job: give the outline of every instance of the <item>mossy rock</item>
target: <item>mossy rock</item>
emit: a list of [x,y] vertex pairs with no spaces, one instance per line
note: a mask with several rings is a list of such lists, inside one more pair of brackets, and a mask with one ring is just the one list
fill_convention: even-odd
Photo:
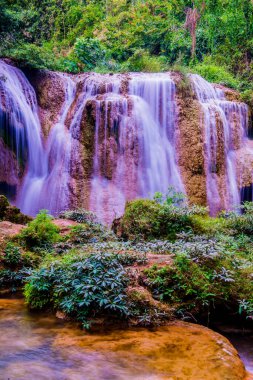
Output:
[[177,234],[181,232],[188,232],[191,228],[191,220],[187,213],[182,212],[180,208],[171,208],[159,203],[154,200],[144,199],[137,199],[127,203],[123,217],[114,221],[112,227],[117,236],[126,239],[135,240],[133,239],[140,238],[146,240],[160,239],[175,240]]
[[217,233],[222,232],[226,232],[228,228],[228,223],[226,219],[222,218],[215,218],[207,216],[196,215],[192,215],[191,218],[192,230],[197,234],[203,234],[211,236],[215,235]]
[[8,221],[12,223],[26,225],[30,220],[31,222],[32,218],[26,215],[22,214],[18,208],[10,205],[8,200],[4,195],[0,195],[0,220]]
[[138,200],[131,201],[126,204],[125,212],[122,218],[114,221],[112,227],[115,233],[120,237],[127,239],[133,239],[138,236],[140,236],[146,239],[150,238],[155,237],[160,234],[160,228],[159,215],[161,210],[161,206],[153,200],[143,199],[136,199]]
[[0,195],[0,220],[3,220],[7,209],[9,207],[9,203],[7,199],[4,195]]

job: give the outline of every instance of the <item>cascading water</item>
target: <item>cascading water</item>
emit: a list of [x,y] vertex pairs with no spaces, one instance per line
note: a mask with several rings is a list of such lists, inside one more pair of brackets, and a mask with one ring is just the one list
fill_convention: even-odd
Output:
[[[23,73],[17,68],[7,64],[3,61],[0,61],[0,135],[6,144],[15,153],[17,162],[23,169],[26,172],[24,181],[17,200],[17,203],[24,212],[29,212],[28,204],[33,204],[37,201],[36,197],[40,190],[42,184],[41,179],[46,175],[47,169],[47,163],[44,157],[43,143],[42,138],[40,122],[38,117],[37,108],[37,104],[35,92]],[[27,192],[31,185],[34,191]]]
[[19,195],[19,204],[22,211],[30,215],[35,215],[40,209],[44,208],[48,209],[51,213],[56,214],[63,210],[68,208],[69,202],[69,194],[68,187],[70,179],[69,173],[69,169],[71,154],[71,135],[68,129],[66,128],[65,123],[69,109],[75,97],[75,83],[69,77],[58,74],[65,84],[65,100],[58,121],[50,132],[43,157],[44,170],[35,177],[28,174],[25,178],[22,188]]
[[[180,138],[187,138],[185,131],[181,134],[187,122],[182,115],[182,105],[184,101],[180,92],[176,93],[176,86],[169,73],[157,74],[125,74],[113,75],[85,74],[75,77],[58,73],[53,74],[55,82],[65,89],[65,100],[59,97],[62,106],[56,123],[51,127],[47,141],[43,141],[41,124],[39,119],[35,92],[23,73],[18,69],[0,60],[0,189],[10,189],[14,195],[17,188],[16,204],[26,213],[34,216],[43,207],[56,215],[62,210],[73,207],[85,207],[97,213],[102,221],[110,222],[123,213],[126,201],[139,197],[152,197],[156,191],[165,193],[170,185],[178,191],[185,192],[181,174],[181,166],[187,192],[194,197],[197,191],[195,183],[206,183],[207,200],[212,216],[222,209],[229,209],[240,203],[240,188],[248,188],[252,182],[253,149],[251,141],[247,138],[248,120],[248,109],[246,105],[237,101],[227,101],[224,90],[210,84],[197,75],[190,75],[194,91],[203,111],[203,133],[204,145],[200,139],[195,139],[204,149],[205,169],[197,172],[181,157],[183,147]],[[193,123],[189,131],[191,137],[194,132],[199,124]],[[194,175],[199,176],[194,183]]]
[[[166,192],[169,186],[173,186],[177,191],[183,191],[184,189],[176,159],[175,143],[176,117],[175,85],[168,74],[131,74],[128,93],[123,95],[119,90],[119,86],[110,86],[110,92],[105,94],[102,100],[96,100],[96,121],[94,167],[90,207],[103,219],[111,219],[122,214],[127,200],[139,197],[152,197],[156,191]],[[116,138],[116,146],[107,147],[107,143],[112,135]],[[102,110],[104,110],[103,118],[101,119]],[[113,173],[109,173],[113,168]]]
[[72,141],[71,130],[66,129],[66,121],[69,110],[74,100],[76,92],[76,83],[69,77],[58,74],[65,83],[65,98],[59,118],[59,120],[52,129],[49,135],[46,151],[47,155],[48,169],[47,176],[44,178],[43,189],[41,196],[41,201],[53,214],[57,214],[61,211],[67,209],[70,203],[69,195],[70,171],[70,165],[72,146]]
[[[223,89],[216,88],[199,76],[194,74],[190,76],[196,96],[200,103],[204,114],[205,161],[206,181],[207,199],[211,215],[215,215],[222,209],[230,209],[240,204],[239,180],[237,175],[236,154],[236,149],[233,136],[236,131],[233,130],[235,125],[240,127],[238,133],[241,143],[245,138],[245,131],[247,130],[248,116],[248,109],[246,105],[242,103],[227,101]],[[221,156],[224,156],[224,172],[222,172],[221,165]],[[220,122],[221,128],[217,128]]]
[[176,141],[175,137],[176,127],[176,101],[175,99],[176,87],[168,74],[156,74],[148,75],[142,74],[134,76],[130,83],[130,94],[132,94],[133,110],[136,125],[138,129],[139,144],[141,155],[142,166],[140,166],[138,175],[141,188],[139,195],[144,196],[151,196],[158,191],[165,193],[170,185],[179,191],[184,191],[184,188],[176,160],[176,154],[175,147]]

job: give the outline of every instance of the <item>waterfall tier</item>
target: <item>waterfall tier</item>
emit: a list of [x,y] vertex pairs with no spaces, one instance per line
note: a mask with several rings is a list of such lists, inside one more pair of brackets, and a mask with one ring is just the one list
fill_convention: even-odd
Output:
[[178,191],[186,193],[189,201],[204,205],[208,203],[212,216],[222,209],[230,209],[240,204],[240,190],[252,184],[253,152],[250,141],[247,137],[249,114],[247,106],[239,101],[236,93],[220,86],[212,85],[197,75],[190,75],[187,80],[178,73],[144,74],[140,73],[105,75],[91,73],[72,76],[65,74],[39,71],[25,74],[15,67],[0,60],[0,192],[5,193],[26,213],[33,215],[43,208],[49,209],[55,215],[62,210],[75,207],[84,207],[97,213],[101,220],[109,222],[123,213],[126,201],[140,197],[153,197],[155,192],[165,192],[171,185]]

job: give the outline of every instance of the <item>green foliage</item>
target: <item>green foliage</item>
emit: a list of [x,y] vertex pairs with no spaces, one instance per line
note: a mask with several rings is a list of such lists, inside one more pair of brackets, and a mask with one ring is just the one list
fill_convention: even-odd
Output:
[[42,308],[49,306],[59,309],[80,321],[86,326],[87,324],[87,319],[102,313],[112,313],[119,316],[128,316],[128,311],[126,293],[126,287],[128,282],[128,278],[126,272],[116,256],[112,254],[103,254],[97,253],[79,261],[79,259],[72,259],[71,263],[62,265],[60,261],[56,261],[47,267],[43,267],[33,272],[29,278],[25,288],[25,295],[27,303],[33,308]]
[[239,82],[225,67],[218,65],[214,62],[211,61],[210,57],[207,58],[209,59],[206,59],[201,63],[194,66],[192,70],[200,75],[210,82],[216,83],[237,89],[239,89]]
[[84,209],[80,208],[81,209],[65,211],[61,213],[60,213],[59,217],[63,219],[67,219],[72,220],[79,223],[98,223],[97,216],[93,213]]
[[3,261],[3,264],[9,267],[16,267],[20,264],[22,263],[22,258],[20,248],[14,245],[13,243],[9,242],[6,247],[4,253],[2,261]]
[[157,0],[129,1],[123,0],[99,1],[59,0],[15,0],[11,1],[0,0],[0,55],[15,57],[33,67],[46,67],[52,69],[75,72],[83,70],[102,70],[163,71],[164,66],[177,64],[194,67],[194,70],[212,81],[217,81],[237,88],[240,80],[240,90],[252,90],[252,81],[253,77],[252,64],[253,31],[251,26],[253,22],[253,4],[251,0],[226,0],[206,1],[196,32],[196,60],[191,63],[191,35],[185,28],[185,8],[194,6],[200,9],[202,2],[191,2],[187,0],[175,0],[167,1]]
[[74,226],[71,230],[69,238],[70,243],[79,244],[88,243],[92,243],[108,241],[115,241],[116,237],[113,232],[99,222],[96,215],[93,213],[84,209],[79,209],[75,210],[71,210],[62,212],[59,216],[60,218],[72,220],[76,222],[80,223],[80,225]]
[[70,242],[77,244],[90,243],[102,242],[107,241],[115,241],[116,237],[111,230],[108,229],[104,226],[98,223],[86,223],[88,224],[79,225],[72,228],[70,235]]
[[1,270],[0,271],[0,289],[8,289],[14,292],[23,285],[24,282],[27,274],[23,271],[22,270],[18,271],[13,271],[10,269],[3,269]]
[[34,220],[28,224],[26,228],[22,230],[19,236],[20,240],[24,242],[27,248],[33,249],[36,247],[43,247],[49,245],[49,246],[59,240],[59,231],[58,227],[53,224],[52,221],[53,218],[49,215],[47,210],[41,210]]
[[124,71],[137,72],[143,71],[144,72],[160,72],[165,70],[166,69],[166,65],[164,61],[163,57],[157,57],[151,56],[149,52],[144,50],[145,49],[140,49],[135,51],[133,55],[122,65],[122,70]]
[[147,240],[156,239],[175,239],[177,233],[190,230],[192,226],[192,215],[206,215],[208,209],[198,206],[190,206],[186,203],[184,194],[175,192],[172,188],[169,188],[168,193],[164,196],[160,193],[156,193],[154,200],[141,199],[128,202],[125,209],[125,212],[118,225],[115,224],[115,228],[116,232],[120,233],[122,237],[132,239],[139,236],[140,237]]
[[97,66],[101,64],[105,63],[106,55],[106,51],[103,47],[100,41],[96,38],[78,38],[74,46],[74,50],[77,57],[85,66],[86,69],[91,70],[95,68]]
[[174,263],[172,266],[165,266],[161,268],[156,266],[149,269],[145,270],[146,278],[146,283],[152,291],[154,296],[173,305],[177,305],[178,312],[185,314],[189,312],[195,315],[204,315],[209,318],[211,312],[214,312],[225,305],[239,314],[244,313],[244,315],[250,317],[250,313],[246,314],[246,309],[242,309],[242,301],[252,303],[252,297],[253,285],[251,279],[251,275],[253,267],[252,261],[248,261],[247,255],[237,255],[241,243],[233,239],[229,241],[219,240],[212,240],[201,237],[193,237],[187,240],[179,240],[173,245],[172,250],[175,256]]
[[0,220],[4,219],[6,211],[9,205],[9,203],[6,197],[2,195],[0,195]]
[[227,226],[231,229],[233,234],[237,235],[241,234],[245,234],[251,236],[253,233],[253,203],[251,202],[245,202],[243,206],[238,211],[232,212],[225,212],[221,214],[221,218],[223,218],[226,220]]
[[2,195],[0,195],[0,220],[5,220],[13,223],[20,224],[24,224],[29,223],[27,222],[31,220],[31,218],[21,213],[19,209],[17,207],[13,206],[10,205],[6,197]]
[[223,232],[228,233],[229,227],[226,219],[217,217],[218,218],[210,217],[207,215],[193,215],[191,216],[191,220],[192,230],[197,234],[202,234],[210,236],[213,236],[218,233],[222,233]]
[[160,216],[161,206],[154,201],[150,200],[145,200],[141,199],[139,200],[135,200],[127,203],[126,206],[124,215],[121,220],[119,229],[120,229],[123,237],[128,238],[134,238],[139,235],[146,239],[150,238],[154,238],[158,235],[160,235]]

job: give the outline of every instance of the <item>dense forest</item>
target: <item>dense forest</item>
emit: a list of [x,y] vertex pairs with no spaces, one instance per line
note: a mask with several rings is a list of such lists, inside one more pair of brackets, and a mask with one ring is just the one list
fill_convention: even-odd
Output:
[[[75,72],[95,70],[100,72],[115,71],[163,71],[172,67],[180,69],[187,68],[199,73],[211,81],[222,82],[243,92],[251,89],[253,40],[253,3],[249,0],[178,0],[163,1],[159,0],[107,0],[51,0],[33,1],[21,0],[1,0],[0,29],[1,40],[0,47],[1,56],[13,57],[31,66],[71,72]],[[245,95],[250,96],[248,91]]]

